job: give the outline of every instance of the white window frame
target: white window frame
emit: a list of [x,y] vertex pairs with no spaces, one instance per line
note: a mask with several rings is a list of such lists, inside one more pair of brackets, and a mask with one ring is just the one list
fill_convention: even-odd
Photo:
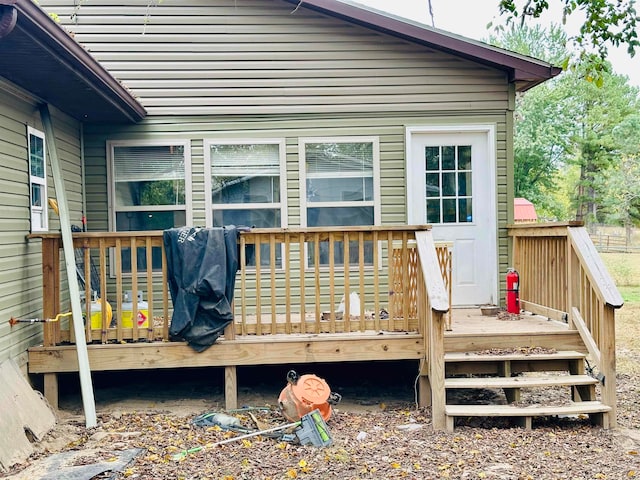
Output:
[[[349,207],[372,206],[374,210],[374,224],[371,226],[381,226],[380,152],[380,144],[379,137],[375,136],[338,136],[334,137],[299,137],[298,152],[299,157],[300,215],[301,227],[308,227],[307,218],[308,218],[307,211],[310,206],[314,208],[333,207]],[[306,147],[307,143],[372,143],[373,162],[372,166],[373,170],[373,200],[369,201],[344,201],[322,202],[307,202],[307,196]],[[308,269],[308,245],[305,244],[305,251],[304,255],[305,263]],[[320,265],[320,271],[328,270],[329,265]],[[381,263],[381,251],[379,251],[379,266]],[[373,266],[365,266],[365,269],[373,269]],[[335,267],[338,271],[343,269],[343,267]]]
[[[32,232],[41,232],[48,231],[48,204],[47,181],[47,149],[45,135],[43,132],[29,126],[27,128],[27,153],[28,159],[29,189],[30,223]],[[43,144],[43,177],[36,176],[32,175],[31,162],[31,140],[32,136],[41,139]],[[33,205],[32,189],[34,184],[41,186],[42,206],[37,206]],[[35,219],[36,215],[40,217],[41,221],[39,226],[33,226],[36,224]]]
[[[134,212],[142,210],[151,211],[185,210],[185,226],[192,226],[193,222],[192,199],[191,151],[190,141],[182,139],[164,139],[160,140],[110,140],[106,142],[107,150],[107,171],[108,193],[109,231],[116,231],[116,213],[130,211]],[[114,147],[130,147],[132,146],[140,147],[149,146],[182,146],[184,150],[185,172],[185,206],[160,205],[116,207],[116,202],[114,170]]]
[[[110,140],[106,142],[107,158],[108,209],[108,215],[109,231],[116,232],[116,212],[130,211],[134,212],[142,210],[151,211],[185,210],[185,226],[193,226],[192,195],[191,152],[191,145],[189,140],[179,139],[163,139],[161,140]],[[185,178],[185,207],[180,206],[164,205],[138,206],[116,208],[116,189],[114,171],[114,148],[132,146],[183,146]],[[115,254],[115,249],[110,249],[110,276],[115,278],[115,263],[112,258]],[[160,276],[162,272],[152,270],[152,276]],[[138,271],[138,276],[147,275],[146,271]],[[131,273],[123,273],[123,277],[132,277]]]
[[[205,215],[206,227],[213,227],[213,211],[216,207],[213,203],[211,198],[212,180],[211,149],[211,145],[240,145],[263,144],[277,144],[279,149],[280,202],[258,203],[252,203],[251,205],[257,208],[265,208],[280,209],[281,228],[285,228],[288,226],[287,205],[286,150],[286,144],[285,139],[281,138],[276,139],[254,138],[223,139],[207,138],[204,142],[205,203],[206,210]],[[247,204],[237,203],[239,204],[224,204],[224,210],[245,210]]]
[[[307,220],[307,211],[310,206],[314,208],[333,207],[349,207],[372,206],[374,209],[374,222],[373,227],[381,225],[380,173],[380,149],[379,138],[374,136],[354,136],[352,137],[303,137],[299,139],[300,209],[301,227],[308,227]],[[306,152],[305,148],[307,143],[371,143],[373,147],[373,200],[369,201],[344,201],[322,202],[307,202],[307,193]]]

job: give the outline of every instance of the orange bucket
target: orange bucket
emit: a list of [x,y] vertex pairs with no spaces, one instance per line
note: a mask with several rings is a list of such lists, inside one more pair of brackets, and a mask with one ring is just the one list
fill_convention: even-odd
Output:
[[330,417],[332,410],[329,400],[332,395],[331,391],[326,381],[312,374],[306,374],[299,377],[295,372],[291,371],[287,374],[288,384],[281,392],[278,400],[280,408],[285,418],[293,422],[299,421],[305,415],[317,409],[326,422]]

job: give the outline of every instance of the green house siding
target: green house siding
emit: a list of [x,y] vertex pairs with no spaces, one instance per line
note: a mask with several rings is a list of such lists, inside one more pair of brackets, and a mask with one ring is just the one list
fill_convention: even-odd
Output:
[[39,3],[46,9],[57,14],[62,22],[116,78],[120,79],[140,100],[150,115],[220,115],[402,112],[495,110],[507,108],[507,78],[503,72],[306,9],[275,0],[250,1],[242,0],[210,1],[164,0],[151,5],[147,0],[78,2],[70,0],[45,0]]
[[78,3],[72,0],[43,0],[39,3],[58,17],[107,69],[126,85],[146,108],[149,115],[141,124],[123,127],[94,125],[85,128],[86,194],[88,222],[91,230],[109,229],[105,143],[110,140],[131,139],[181,139],[191,142],[192,200],[193,225],[205,225],[204,139],[286,139],[287,219],[289,226],[301,225],[298,144],[300,137],[376,136],[380,143],[381,222],[385,224],[406,223],[405,127],[421,125],[496,124],[497,167],[496,171],[497,203],[486,208],[497,208],[499,267],[502,272],[508,267],[507,225],[512,187],[509,182],[512,126],[511,117],[514,93],[505,72],[306,9],[276,0],[164,0],[150,6],[148,0],[134,0],[124,3],[105,0]]
[[[507,155],[507,114],[488,115],[438,116],[414,115],[354,116],[336,116],[331,118],[323,115],[257,117],[207,117],[155,118],[125,129],[88,126],[85,130],[85,159],[87,166],[87,206],[89,229],[94,230],[108,230],[106,159],[105,144],[107,140],[160,138],[190,140],[193,185],[193,225],[205,226],[204,155],[202,147],[204,139],[265,139],[282,138],[286,139],[287,201],[287,222],[290,227],[300,226],[300,199],[298,143],[300,137],[327,136],[374,136],[380,139],[380,171],[381,217],[383,225],[406,223],[406,167],[404,145],[405,127],[413,125],[446,125],[460,123],[495,124],[497,131],[497,151],[498,217],[499,229],[506,233],[507,215],[506,173]],[[507,269],[507,235],[501,235],[499,241],[501,272]],[[148,133],[153,126],[153,134]]]
[[[18,96],[10,85],[0,82],[0,272],[0,318],[32,318],[41,316],[42,306],[42,257],[40,241],[26,238],[30,231],[30,200],[27,140],[27,126],[43,131],[36,104],[24,95]],[[82,207],[80,153],[80,128],[78,123],[54,110],[53,117],[57,143],[67,190],[72,221],[80,223]],[[0,323],[0,361],[13,357],[20,365],[26,361],[26,348],[42,341],[42,326],[23,324],[11,327],[6,320]],[[49,210],[49,231],[59,231],[59,223],[54,213]],[[53,180],[48,178],[48,198],[55,198]]]

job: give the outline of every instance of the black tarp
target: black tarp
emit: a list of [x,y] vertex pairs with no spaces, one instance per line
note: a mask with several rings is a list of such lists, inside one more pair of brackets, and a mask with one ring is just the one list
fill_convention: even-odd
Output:
[[187,227],[164,230],[163,237],[167,260],[169,288],[174,308],[169,332],[171,336],[187,341],[194,350],[200,352],[213,345],[224,329],[233,319],[232,304],[236,272],[238,268],[238,230],[234,225],[221,228],[203,228]]

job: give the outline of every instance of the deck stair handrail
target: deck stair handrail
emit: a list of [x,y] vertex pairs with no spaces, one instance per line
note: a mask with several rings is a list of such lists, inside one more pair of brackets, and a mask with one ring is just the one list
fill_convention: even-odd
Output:
[[444,340],[446,316],[450,309],[450,297],[447,285],[451,285],[451,278],[443,279],[441,261],[438,255],[431,231],[422,231],[415,233],[421,274],[419,278],[419,288],[423,291],[420,317],[426,319],[425,334],[425,342],[427,346],[427,357],[423,366],[428,374],[420,377],[421,381],[420,389],[421,395],[429,395],[430,399],[422,398],[420,404],[426,404],[430,403],[432,408],[432,425],[435,430],[444,430],[446,426],[446,417],[445,413],[446,397],[444,384],[445,378],[445,370],[444,357],[445,351]]
[[616,422],[615,361],[615,310],[623,306],[623,300],[581,222],[515,225],[509,226],[509,233],[513,240],[513,265],[520,275],[520,291],[521,305],[524,310],[567,323],[569,328],[578,331],[601,381],[602,402],[613,408],[608,414],[608,425],[614,427]]

